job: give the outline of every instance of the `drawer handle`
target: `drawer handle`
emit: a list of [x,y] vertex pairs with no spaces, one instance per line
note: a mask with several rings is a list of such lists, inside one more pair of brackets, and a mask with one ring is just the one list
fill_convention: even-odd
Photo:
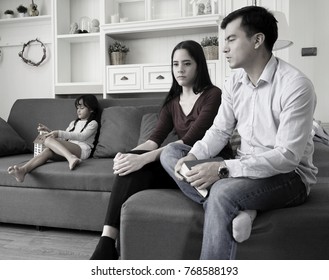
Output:
[[161,75],[160,75],[156,77],[157,80],[161,80],[166,79]]
[[124,76],[120,79],[120,80],[124,81],[129,80],[128,77]]

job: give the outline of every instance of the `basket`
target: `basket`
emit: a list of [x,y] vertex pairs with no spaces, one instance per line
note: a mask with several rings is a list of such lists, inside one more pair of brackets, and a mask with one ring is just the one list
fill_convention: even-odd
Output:
[[122,52],[113,52],[111,53],[110,54],[110,59],[111,65],[118,65],[125,64],[126,57],[126,53]]
[[205,53],[205,58],[208,60],[214,60],[218,59],[218,46],[205,46],[207,47],[203,47],[204,55]]

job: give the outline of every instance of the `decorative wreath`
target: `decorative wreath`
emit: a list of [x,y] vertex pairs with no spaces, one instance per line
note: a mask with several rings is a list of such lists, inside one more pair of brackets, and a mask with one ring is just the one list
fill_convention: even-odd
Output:
[[[36,38],[36,39],[28,41],[28,42],[23,45],[23,48],[21,52],[18,53],[19,57],[21,57],[23,61],[29,65],[34,66],[39,66],[46,58],[46,47],[43,42]],[[38,62],[34,62],[29,59],[25,58],[24,56],[24,52],[25,48],[31,44],[31,43],[36,42],[40,44],[43,50],[43,55],[40,61]]]

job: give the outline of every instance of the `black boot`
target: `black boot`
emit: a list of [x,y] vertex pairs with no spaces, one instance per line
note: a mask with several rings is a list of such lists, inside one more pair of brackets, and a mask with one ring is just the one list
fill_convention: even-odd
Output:
[[102,236],[99,241],[93,254],[90,259],[91,260],[117,260],[118,258],[118,254],[115,245],[115,240],[111,238],[106,236]]

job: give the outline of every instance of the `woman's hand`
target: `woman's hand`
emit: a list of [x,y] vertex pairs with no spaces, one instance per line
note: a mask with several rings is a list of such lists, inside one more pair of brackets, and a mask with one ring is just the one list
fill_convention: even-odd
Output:
[[124,176],[129,174],[142,168],[146,163],[145,158],[143,154],[141,155],[126,153],[128,154],[118,153],[115,157],[113,161],[114,161],[113,170],[114,170],[114,174],[116,174],[120,176]]

